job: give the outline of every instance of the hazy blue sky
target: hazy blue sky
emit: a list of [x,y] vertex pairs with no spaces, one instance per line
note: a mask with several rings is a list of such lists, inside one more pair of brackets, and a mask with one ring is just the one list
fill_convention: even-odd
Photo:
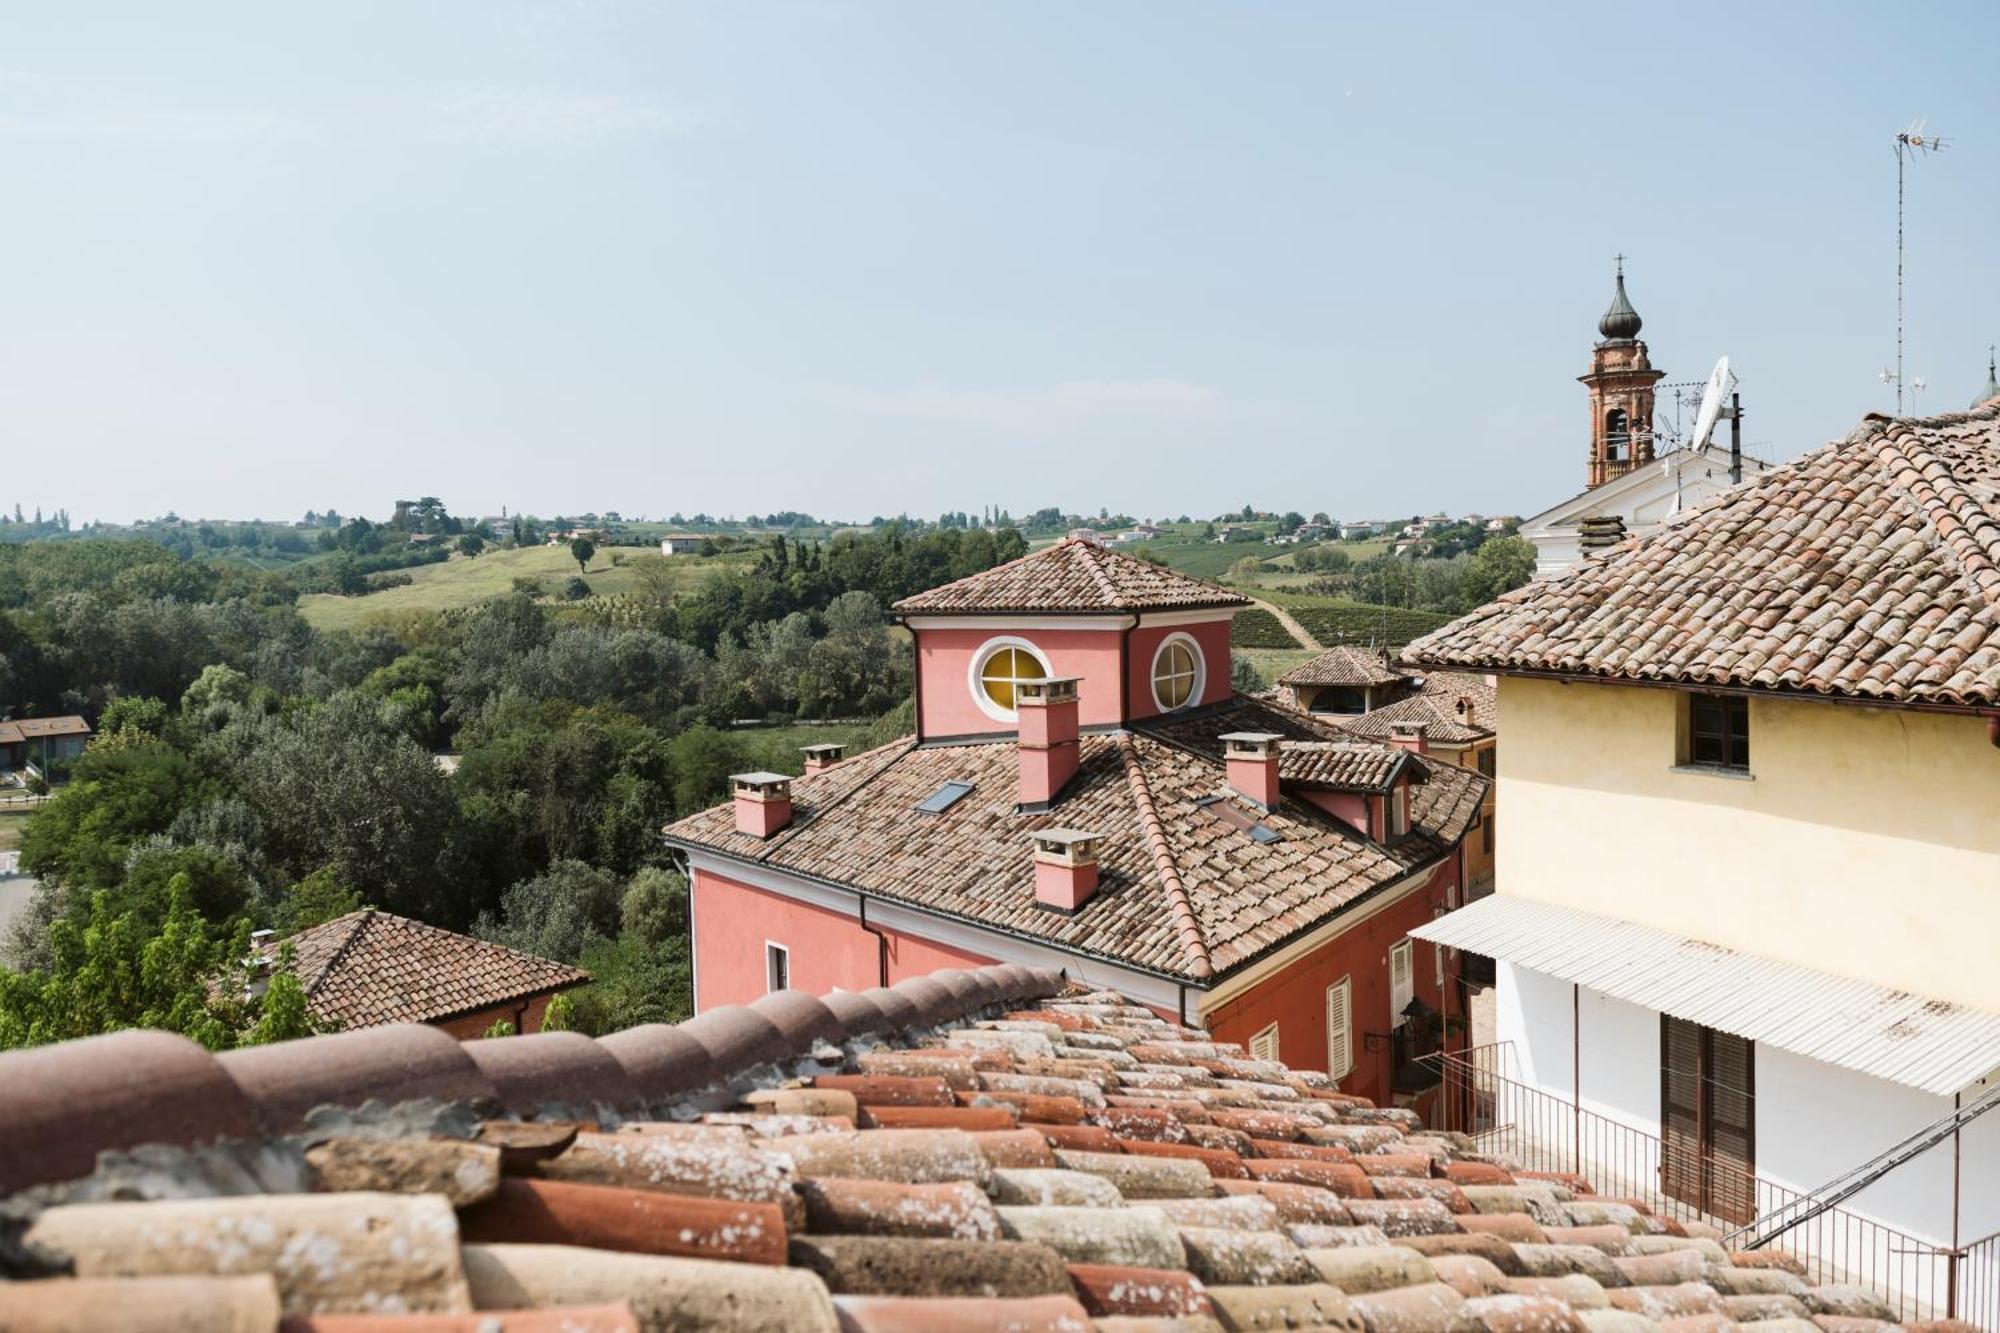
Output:
[[1919,408],[1964,408],[2000,326],[2000,6],[999,3],[175,3],[38,3],[0,7],[0,499],[121,520],[152,514],[295,517],[309,507],[382,514],[396,497],[438,493],[456,510],[883,513],[1105,505],[1155,517],[1253,503],[1356,516],[1445,508],[1531,512],[1577,488],[1587,436],[1581,374],[1621,249],[1657,366],[1695,380],[1724,352],[1742,375],[1750,440],[1786,458],[1893,404],[1874,374],[1893,357],[1894,133],[1922,114],[1956,144],[1913,171],[1910,369],[1932,382]]

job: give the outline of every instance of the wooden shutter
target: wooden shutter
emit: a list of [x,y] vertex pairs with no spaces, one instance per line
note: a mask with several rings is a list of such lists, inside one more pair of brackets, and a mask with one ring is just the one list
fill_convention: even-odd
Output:
[[1754,1150],[1754,1042],[1670,1016],[1662,1015],[1661,1183],[1663,1192],[1719,1219],[1742,1224],[1755,1217]]
[[1274,1022],[1251,1037],[1249,1044],[1249,1054],[1255,1060],[1274,1061],[1280,1060],[1279,1049],[1279,1026]]
[[1755,1216],[1754,1161],[1754,1044],[1731,1034],[1712,1030],[1707,1033],[1705,1144],[1709,1158],[1708,1213],[1740,1225]]
[[1328,1073],[1336,1082],[1352,1071],[1353,1061],[1351,1006],[1351,978],[1343,978],[1326,989],[1327,1038],[1328,1046]]
[[1701,1052],[1703,1030],[1699,1025],[1663,1014],[1661,1031],[1662,1095],[1661,1124],[1661,1187],[1664,1194],[1699,1208],[1702,1204],[1701,1135]]
[[1404,1010],[1413,997],[1412,943],[1406,939],[1392,947],[1390,955],[1390,978],[1391,988],[1389,1021],[1391,1028],[1399,1027],[1405,1022]]

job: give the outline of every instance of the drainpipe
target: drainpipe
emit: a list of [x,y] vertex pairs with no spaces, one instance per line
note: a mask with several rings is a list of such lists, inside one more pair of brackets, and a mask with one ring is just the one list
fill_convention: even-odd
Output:
[[917,741],[921,743],[925,738],[923,707],[923,684],[921,646],[916,633],[905,618],[900,623],[910,632],[913,653],[914,720]]
[[1574,982],[1572,987],[1573,1085],[1573,1172],[1581,1174],[1580,1151],[1580,986]]
[[885,933],[879,929],[868,924],[866,915],[867,899],[865,895],[857,893],[858,917],[859,926],[865,932],[874,936],[878,944],[878,985],[886,989],[889,985],[889,944]]

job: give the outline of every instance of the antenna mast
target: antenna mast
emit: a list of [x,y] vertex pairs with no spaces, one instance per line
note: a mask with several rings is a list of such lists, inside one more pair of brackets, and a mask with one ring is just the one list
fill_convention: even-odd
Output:
[[1910,128],[1896,135],[1894,141],[1897,166],[1897,311],[1896,364],[1893,373],[1885,370],[1880,378],[1896,385],[1896,413],[1902,415],[1904,404],[1904,383],[1905,305],[1904,295],[1905,251],[1905,167],[1908,160],[1924,153],[1943,150],[1947,145],[1944,139],[1934,135],[1927,138],[1923,133],[1927,121],[1926,117],[1912,124]]

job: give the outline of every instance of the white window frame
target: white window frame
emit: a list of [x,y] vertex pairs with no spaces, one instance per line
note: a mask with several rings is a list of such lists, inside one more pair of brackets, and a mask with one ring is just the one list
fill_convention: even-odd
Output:
[[[765,965],[767,994],[791,988],[790,981],[789,950],[787,946],[767,939],[765,943]],[[783,973],[783,985],[778,984],[780,969]]]
[[[1390,1007],[1390,1026],[1393,1031],[1408,1021],[1402,1011],[1415,996],[1413,965],[1413,942],[1406,938],[1393,945],[1389,953]],[[1400,988],[1397,981],[1399,966],[1403,978]]]
[[1246,1045],[1251,1058],[1257,1060],[1277,1061],[1281,1058],[1279,1052],[1279,1023],[1273,1022],[1253,1035]]
[[[1325,993],[1325,1005],[1327,1013],[1327,1063],[1329,1076],[1337,1082],[1353,1070],[1353,1034],[1352,979],[1350,974],[1328,986]],[[1344,1020],[1337,1031],[1332,1017],[1336,993]]]
[[990,658],[1002,650],[1011,648],[1024,651],[1039,663],[1046,678],[1056,674],[1048,658],[1040,648],[1030,641],[1016,636],[996,636],[981,644],[969,661],[967,677],[968,691],[975,704],[984,715],[995,721],[1006,723],[1018,722],[1018,710],[1003,709],[990,698],[983,687],[983,670]]
[[[1205,656],[1199,643],[1193,636],[1184,632],[1175,632],[1164,637],[1156,649],[1149,673],[1149,685],[1156,708],[1163,714],[1197,706],[1205,695],[1206,683],[1206,667]],[[1194,674],[1190,694],[1182,704],[1170,707],[1160,695],[1158,679],[1162,660],[1170,645],[1178,644],[1186,648],[1192,661]]]

